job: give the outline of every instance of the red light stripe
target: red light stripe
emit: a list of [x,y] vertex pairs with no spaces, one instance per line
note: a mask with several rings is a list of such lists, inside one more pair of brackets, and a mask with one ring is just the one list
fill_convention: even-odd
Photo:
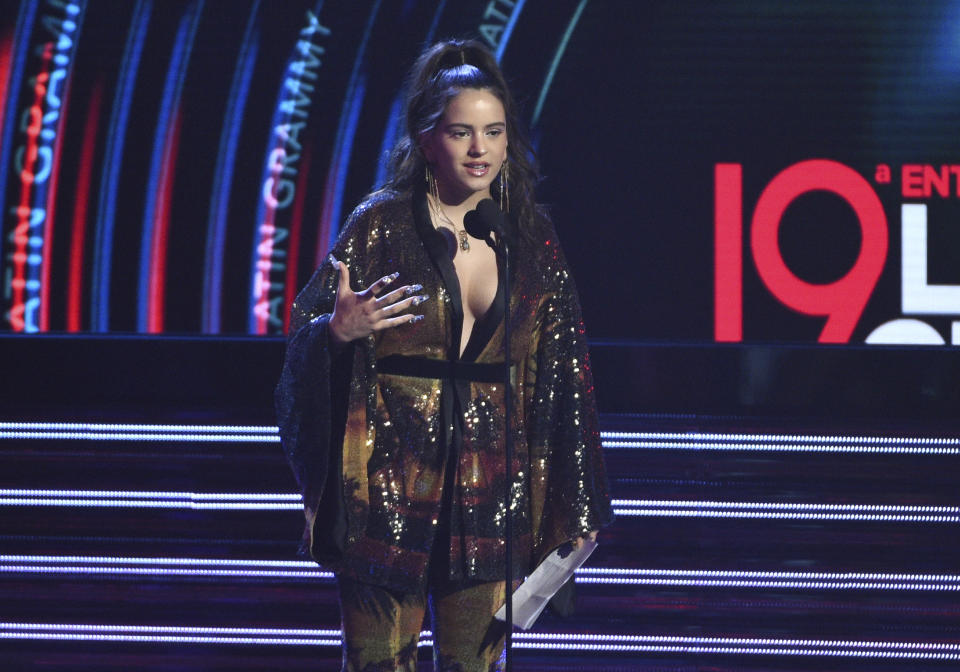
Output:
[[164,329],[165,295],[168,238],[169,234],[171,202],[173,190],[175,164],[178,154],[182,117],[182,111],[178,108],[168,133],[168,141],[158,186],[158,196],[155,208],[155,223],[151,245],[150,280],[148,303],[148,333],[161,333]]
[[45,228],[41,272],[39,328],[41,332],[49,332],[50,302],[50,279],[53,262],[52,254],[54,236],[57,186],[64,134],[66,123],[72,75],[64,83],[61,98],[62,102],[57,123],[51,170],[48,187],[47,195]]
[[286,276],[284,322],[284,333],[289,330],[290,309],[296,296],[298,262],[303,213],[307,183],[312,155],[310,145],[306,145],[302,153],[296,189],[296,194],[291,215],[291,225],[289,237]]
[[67,332],[79,332],[82,327],[82,298],[85,240],[88,204],[91,197],[90,188],[93,164],[103,91],[103,80],[99,79],[96,83],[91,93],[83,136],[74,201],[74,207],[67,292]]
[[715,340],[719,342],[742,342],[742,248],[742,166],[738,164],[716,164],[715,169],[715,279]]

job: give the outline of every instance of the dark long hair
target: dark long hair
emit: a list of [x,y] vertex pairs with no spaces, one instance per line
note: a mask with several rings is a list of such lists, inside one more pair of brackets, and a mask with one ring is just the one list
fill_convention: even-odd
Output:
[[[511,212],[521,224],[532,221],[536,208],[534,190],[539,177],[533,149],[519,121],[514,100],[495,58],[481,43],[474,40],[445,40],[432,45],[421,54],[410,71],[406,84],[405,134],[393,149],[390,159],[388,180],[385,186],[400,191],[408,191],[424,182],[425,160],[418,143],[419,136],[435,127],[450,101],[465,89],[484,89],[495,95],[503,105],[507,129],[508,195]],[[499,198],[503,186],[499,177],[491,186],[494,198]]]

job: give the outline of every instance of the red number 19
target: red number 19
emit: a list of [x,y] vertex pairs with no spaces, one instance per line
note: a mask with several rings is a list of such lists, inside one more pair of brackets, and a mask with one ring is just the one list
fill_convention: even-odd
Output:
[[[888,227],[882,205],[874,190],[864,178],[845,165],[830,160],[810,160],[795,164],[782,171],[768,184],[757,201],[751,224],[751,251],[759,276],[771,293],[785,305],[804,314],[826,316],[827,320],[818,340],[823,343],[847,343],[882,272],[888,250]],[[813,190],[831,191],[848,202],[857,215],[861,230],[861,248],[856,262],[841,279],[828,284],[811,284],[794,275],[786,265],[780,252],[778,240],[779,225],[786,208],[799,196]],[[715,172],[715,340],[723,342],[742,342],[742,209],[742,166],[738,164],[716,164]]]

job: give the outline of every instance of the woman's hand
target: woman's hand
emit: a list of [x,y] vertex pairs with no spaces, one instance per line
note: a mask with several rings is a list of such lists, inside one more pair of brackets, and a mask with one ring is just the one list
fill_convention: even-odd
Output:
[[572,541],[574,549],[578,550],[582,548],[586,539],[592,542],[595,542],[597,537],[598,531],[595,530],[583,535],[578,537]]
[[430,297],[417,293],[422,291],[422,285],[407,285],[378,297],[398,276],[399,272],[382,277],[366,289],[356,293],[351,290],[349,272],[346,264],[342,263],[331,256],[334,268],[339,271],[339,281],[334,308],[329,324],[331,336],[336,343],[341,344],[365,337],[374,332],[389,328],[422,320],[424,315],[401,314],[410,307],[417,306]]

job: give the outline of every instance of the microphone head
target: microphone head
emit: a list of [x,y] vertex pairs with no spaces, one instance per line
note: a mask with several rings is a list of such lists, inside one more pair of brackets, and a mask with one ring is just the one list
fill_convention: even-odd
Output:
[[478,204],[476,210],[481,220],[483,221],[486,228],[494,233],[499,237],[506,236],[506,217],[495,202],[491,199],[483,199]]
[[492,199],[483,199],[477,205],[476,209],[466,213],[464,217],[464,228],[470,236],[485,241],[491,246],[495,246],[490,234],[495,234],[498,241],[502,241],[509,245],[513,243],[515,233],[513,224]]
[[471,237],[486,241],[489,238],[491,230],[486,219],[481,214],[478,208],[465,213],[463,222],[464,228]]

